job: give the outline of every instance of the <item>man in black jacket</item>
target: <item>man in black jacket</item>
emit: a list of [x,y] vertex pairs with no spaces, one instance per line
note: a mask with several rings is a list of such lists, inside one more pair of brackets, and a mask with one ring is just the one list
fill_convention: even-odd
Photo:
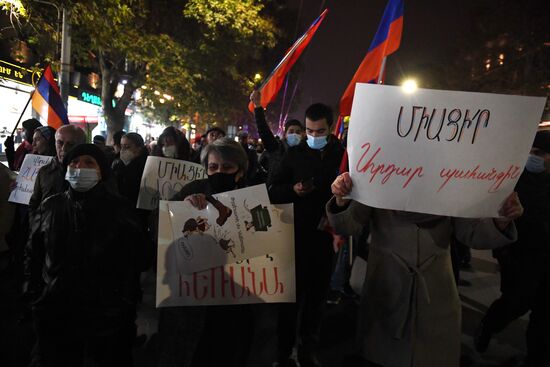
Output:
[[[295,217],[296,275],[297,297],[297,305],[281,305],[279,320],[279,365],[292,365],[293,361],[289,359],[294,345],[297,325],[301,325],[300,335],[302,344],[299,348],[298,355],[301,367],[320,366],[315,354],[319,339],[320,324],[332,270],[332,236],[324,230],[326,222],[324,206],[331,197],[331,184],[337,176],[343,153],[343,149],[339,141],[329,133],[333,119],[332,110],[326,105],[318,103],[307,108],[305,116],[307,139],[295,147],[290,148],[284,156],[278,169],[274,174],[269,190],[272,203],[294,203]],[[301,314],[301,323],[296,319]]]
[[70,151],[63,162],[67,171],[66,178],[70,186],[67,191],[49,197],[41,203],[33,219],[31,237],[26,253],[26,297],[33,300],[33,319],[37,337],[37,342],[33,351],[33,366],[82,366],[86,360],[97,366],[132,366],[131,348],[135,335],[134,323],[137,293],[136,274],[146,266],[144,251],[146,244],[146,237],[129,207],[126,200],[107,191],[103,181],[110,175],[107,159],[99,148],[91,144],[81,144]]
[[539,131],[536,136],[524,170],[516,186],[516,190],[524,207],[524,215],[515,221],[518,233],[518,241],[495,251],[495,256],[499,262],[501,274],[501,297],[490,306],[477,331],[474,339],[476,350],[481,353],[487,350],[492,334],[500,332],[512,321],[531,311],[527,334],[527,350],[526,367],[545,367],[550,365],[550,295],[550,131]]

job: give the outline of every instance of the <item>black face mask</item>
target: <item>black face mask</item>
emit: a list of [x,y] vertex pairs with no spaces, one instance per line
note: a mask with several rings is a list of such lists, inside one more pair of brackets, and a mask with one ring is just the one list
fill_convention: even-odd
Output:
[[235,179],[237,172],[231,174],[223,173],[219,172],[212,175],[208,175],[208,180],[211,186],[215,193],[219,193],[234,190],[237,185]]

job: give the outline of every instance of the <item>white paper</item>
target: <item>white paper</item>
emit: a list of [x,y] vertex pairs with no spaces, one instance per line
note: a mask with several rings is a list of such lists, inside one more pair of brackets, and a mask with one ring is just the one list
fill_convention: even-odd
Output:
[[354,185],[351,198],[373,207],[460,217],[497,217],[499,209],[506,197],[512,192],[525,164],[545,103],[545,98],[419,89],[410,95],[399,87],[357,83],[350,121],[348,147],[351,177]]
[[[231,263],[188,274],[181,268],[184,263],[185,252],[178,249],[180,244],[174,234],[170,224],[169,202],[161,201],[159,208],[159,228],[156,307],[245,304],[256,303],[295,302],[294,220],[292,204],[274,205],[267,205],[272,225],[266,233],[257,233],[252,237],[245,236],[247,248],[253,251],[263,248],[270,248],[271,253],[235,262],[231,255],[227,258]],[[235,233],[229,233],[230,237],[239,236]],[[196,257],[195,261],[202,261]],[[263,234],[267,236],[257,236]]]
[[10,194],[8,201],[28,205],[28,204],[33,193],[37,174],[40,169],[51,161],[54,157],[40,155],[26,154],[22,165],[16,180],[16,187]]
[[186,161],[162,157],[148,156],[142,177],[137,204],[137,208],[151,210],[158,208],[158,204],[159,200],[169,200],[183,188],[189,182],[207,177],[206,171],[202,165]]

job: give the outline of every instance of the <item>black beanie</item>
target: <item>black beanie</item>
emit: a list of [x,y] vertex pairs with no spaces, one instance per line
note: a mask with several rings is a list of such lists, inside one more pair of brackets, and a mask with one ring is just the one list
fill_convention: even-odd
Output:
[[63,165],[64,169],[66,170],[70,162],[77,157],[84,155],[88,155],[93,157],[99,165],[101,174],[101,180],[104,181],[110,175],[110,170],[106,156],[100,148],[93,144],[80,144],[71,149],[68,153],[64,158]]
[[30,119],[23,121],[22,125],[24,129],[31,131],[33,131],[39,127],[43,126],[37,119],[31,118],[33,119]]
[[539,149],[543,150],[545,152],[550,154],[550,130],[542,130],[537,132],[532,146]]

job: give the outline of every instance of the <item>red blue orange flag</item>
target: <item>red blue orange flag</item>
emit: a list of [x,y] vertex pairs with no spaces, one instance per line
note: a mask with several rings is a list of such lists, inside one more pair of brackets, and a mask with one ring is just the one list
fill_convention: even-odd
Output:
[[45,121],[46,119],[48,125],[56,129],[65,124],[69,124],[67,113],[66,109],[62,101],[59,88],[54,78],[50,65],[47,65],[41,77],[36,86],[32,96],[32,107]]
[[369,48],[366,56],[360,65],[348,86],[340,101],[340,115],[345,116],[350,116],[355,87],[355,83],[376,83],[380,73],[384,58],[397,50],[400,45],[402,32],[403,22],[404,4],[403,0],[389,0],[386,6],[382,19],[375,36]]
[[[284,81],[285,77],[307,46],[329,10],[325,9],[317,19],[313,22],[309,28],[292,46],[286,53],[283,58],[267,78],[266,78],[258,89],[261,93],[261,104],[264,108],[275,99]],[[249,109],[252,113],[254,110],[254,105],[249,103]]]

